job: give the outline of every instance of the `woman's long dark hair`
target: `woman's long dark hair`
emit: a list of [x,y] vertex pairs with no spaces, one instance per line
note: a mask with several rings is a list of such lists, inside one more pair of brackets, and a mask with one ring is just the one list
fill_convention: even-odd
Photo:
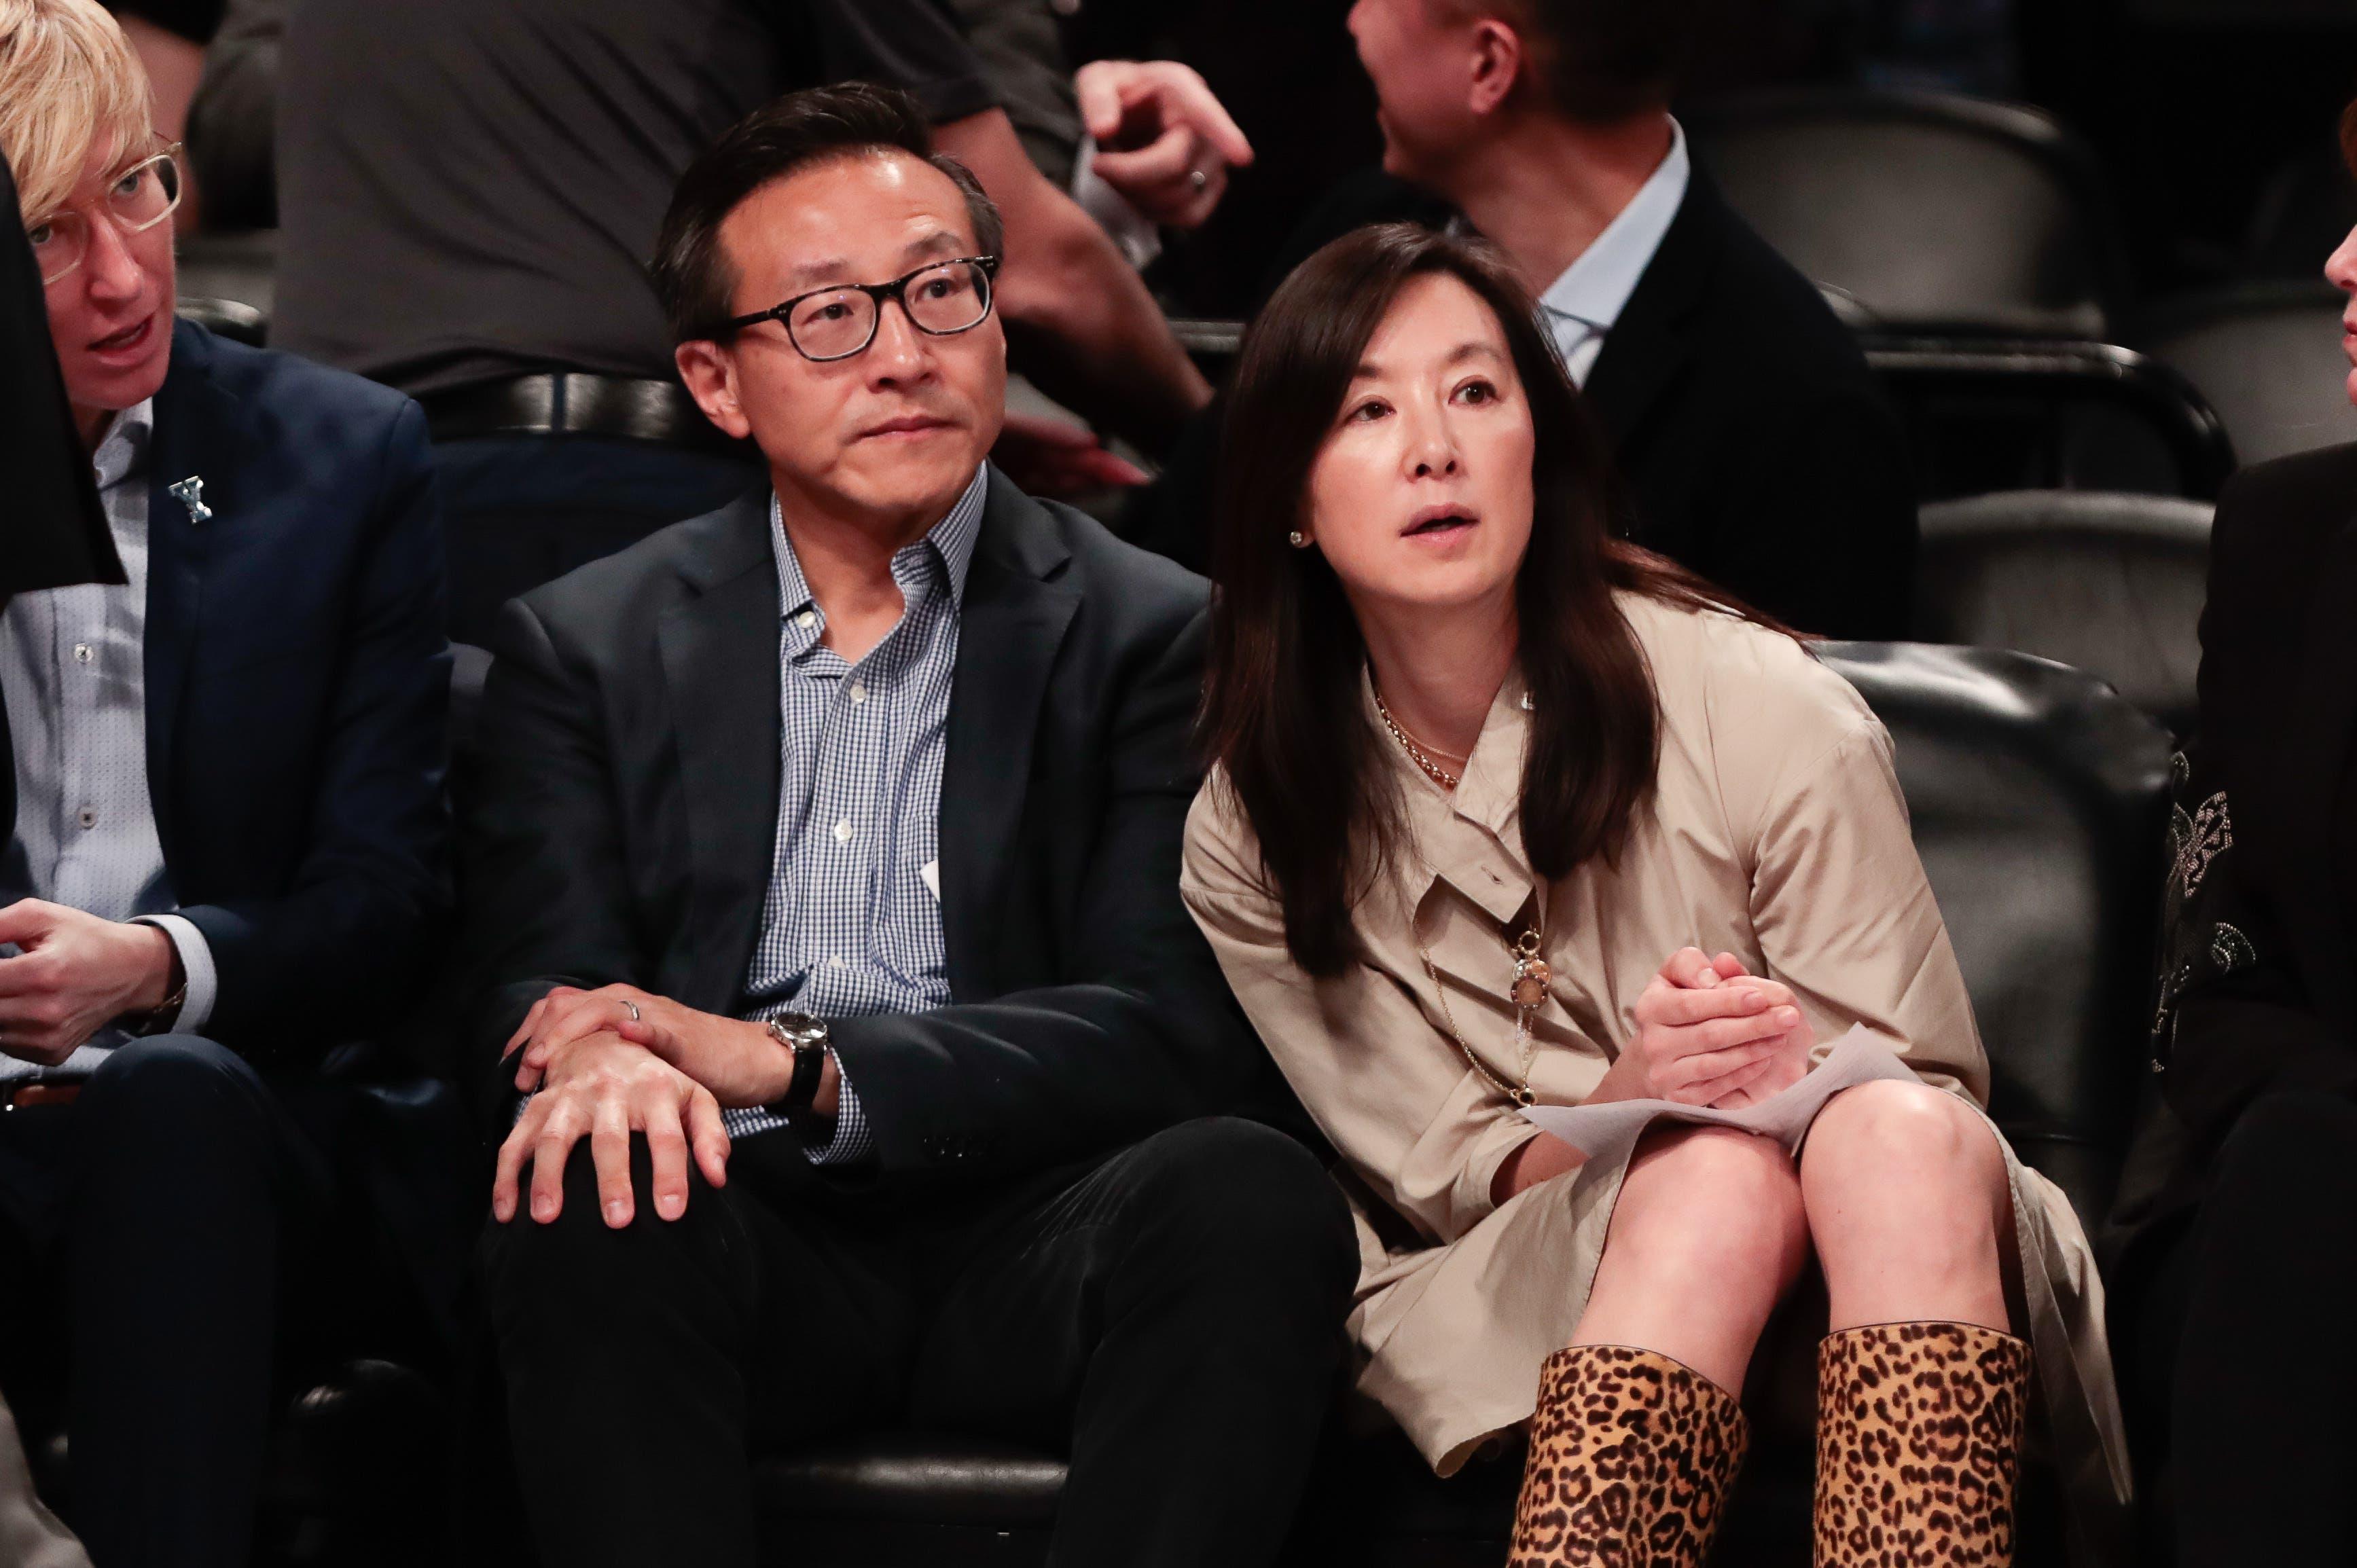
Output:
[[1534,511],[1530,543],[1515,582],[1521,670],[1534,705],[1520,810],[1526,852],[1539,875],[1558,879],[1594,856],[1615,857],[1655,779],[1659,711],[1646,660],[1612,596],[1624,589],[1689,607],[1740,607],[1671,563],[1614,537],[1621,493],[1604,438],[1536,322],[1534,304],[1501,254],[1487,242],[1394,223],[1358,231],[1318,251],[1286,280],[1251,328],[1230,393],[1222,434],[1213,556],[1216,592],[1202,736],[1211,757],[1223,766],[1259,840],[1264,869],[1281,900],[1292,958],[1311,975],[1338,974],[1361,951],[1351,911],[1388,860],[1400,832],[1403,800],[1359,694],[1366,646],[1340,582],[1318,551],[1290,548],[1287,533],[1306,526],[1308,479],[1367,346],[1406,283],[1422,275],[1452,275],[1485,301],[1501,324],[1533,419]]

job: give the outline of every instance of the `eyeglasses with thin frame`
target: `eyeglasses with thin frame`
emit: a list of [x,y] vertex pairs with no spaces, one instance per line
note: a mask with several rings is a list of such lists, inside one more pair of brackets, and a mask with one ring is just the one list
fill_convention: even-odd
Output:
[[[182,145],[177,142],[113,175],[100,205],[119,231],[126,235],[144,231],[167,220],[179,204],[183,185],[177,159]],[[91,215],[78,208],[59,210],[27,227],[27,232],[44,286],[54,284],[81,265],[89,252]]]
[[724,325],[731,334],[773,319],[782,324],[792,345],[806,359],[822,364],[855,357],[871,346],[879,327],[884,302],[897,300],[910,326],[931,336],[953,336],[977,328],[990,314],[993,280],[1002,258],[987,254],[930,263],[889,283],[877,285],[837,285],[793,297],[768,310],[731,318]]

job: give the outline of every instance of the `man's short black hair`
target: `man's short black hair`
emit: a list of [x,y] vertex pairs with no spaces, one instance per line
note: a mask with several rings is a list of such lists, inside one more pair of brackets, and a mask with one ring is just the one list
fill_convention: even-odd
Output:
[[1696,0],[1509,0],[1503,10],[1531,34],[1538,58],[1534,62],[1556,110],[1568,119],[1589,124],[1608,124],[1669,106],[1691,48],[1700,12]]
[[963,193],[981,254],[998,255],[1005,230],[1000,215],[974,176],[962,163],[932,149],[930,125],[914,99],[896,89],[853,81],[797,91],[757,111],[721,135],[681,176],[661,229],[651,266],[653,282],[675,343],[724,335],[737,281],[719,244],[719,230],[731,212],[760,188],[815,165],[890,148],[904,152],[942,171]]

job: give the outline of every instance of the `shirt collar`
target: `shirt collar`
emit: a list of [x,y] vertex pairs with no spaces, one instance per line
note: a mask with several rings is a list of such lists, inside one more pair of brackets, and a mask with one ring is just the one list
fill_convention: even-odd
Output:
[[[986,464],[978,467],[972,480],[945,516],[920,539],[895,554],[896,576],[913,553],[929,553],[937,558],[948,580],[952,607],[961,607],[987,495],[989,468]],[[791,618],[805,610],[816,611],[814,600],[783,524],[780,506],[774,490],[769,512],[779,579],[781,618]]]
[[1683,204],[1690,178],[1690,159],[1682,126],[1673,120],[1673,144],[1663,162],[1632,199],[1588,247],[1543,294],[1539,302],[1544,315],[1578,322],[1597,333],[1609,333],[1646,271]]
[[116,414],[91,458],[98,486],[102,491],[112,489],[145,471],[153,430],[153,402],[151,398]]

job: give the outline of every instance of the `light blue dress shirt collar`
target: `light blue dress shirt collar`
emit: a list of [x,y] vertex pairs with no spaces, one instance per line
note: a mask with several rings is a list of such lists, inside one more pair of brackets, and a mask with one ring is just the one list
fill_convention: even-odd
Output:
[[135,476],[146,478],[146,454],[153,436],[154,402],[149,398],[114,416],[92,457],[97,486],[102,493]]
[[[905,585],[920,574],[924,555],[934,554],[947,580],[952,607],[960,607],[987,496],[989,467],[985,463],[978,470],[946,515],[918,541],[897,551],[892,564],[893,575]],[[824,615],[809,586],[783,522],[780,504],[773,490],[770,511],[772,541],[780,586],[780,615],[801,637],[790,636],[785,656],[791,660],[816,641],[824,629]]]
[[1605,340],[1658,251],[1683,204],[1691,178],[1690,158],[1683,128],[1672,120],[1673,142],[1661,165],[1618,216],[1540,297],[1540,320],[1555,342],[1576,383],[1584,385]]

